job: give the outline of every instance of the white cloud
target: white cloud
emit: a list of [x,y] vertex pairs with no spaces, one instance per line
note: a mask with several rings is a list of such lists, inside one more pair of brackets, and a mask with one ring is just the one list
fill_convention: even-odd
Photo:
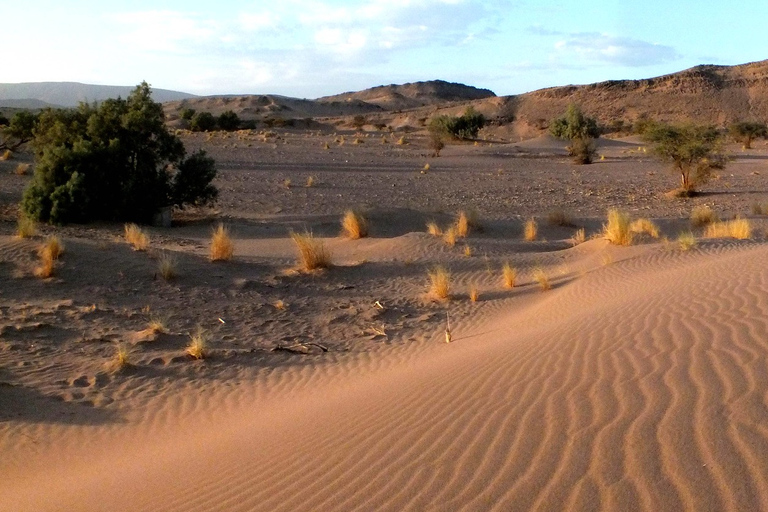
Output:
[[132,48],[157,52],[190,53],[189,43],[195,43],[199,44],[212,39],[220,29],[214,22],[203,20],[194,14],[163,10],[127,12],[107,15],[107,18],[128,29],[119,33],[118,39]]
[[680,57],[673,47],[640,40],[597,33],[574,33],[556,42],[554,46],[559,60],[576,59],[584,63],[607,63],[633,67],[650,66],[674,60]]

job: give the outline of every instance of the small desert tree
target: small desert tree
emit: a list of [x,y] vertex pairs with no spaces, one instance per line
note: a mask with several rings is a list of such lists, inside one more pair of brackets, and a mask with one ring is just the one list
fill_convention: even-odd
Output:
[[227,110],[220,115],[217,122],[220,129],[227,131],[233,131],[237,130],[240,126],[241,122],[239,116],[235,112],[231,110]]
[[197,112],[192,118],[190,122],[190,129],[193,131],[200,131],[202,132],[215,130],[216,126],[216,118],[209,112]]
[[30,218],[59,224],[94,220],[147,221],[163,206],[173,204],[179,206],[207,202],[215,199],[216,191],[210,184],[216,173],[214,161],[200,151],[186,158],[183,143],[165,127],[162,105],[152,101],[150,87],[144,81],[125,99],[107,99],[99,105],[81,104],[79,108],[71,110],[47,110],[40,116],[33,143],[37,163],[33,180],[25,191],[21,206],[24,213]]
[[550,124],[549,130],[552,135],[558,138],[572,141],[567,148],[569,155],[573,157],[575,163],[582,164],[588,164],[592,163],[596,150],[594,141],[599,135],[599,130],[595,119],[585,116],[577,105],[571,103],[568,107],[564,116],[553,120]]
[[33,132],[39,116],[30,112],[25,111],[21,111],[14,114],[11,119],[0,127],[0,150],[9,150],[14,151],[34,138]]
[[768,136],[768,127],[765,123],[745,121],[746,122],[738,122],[729,126],[729,132],[735,140],[742,143],[745,149],[751,149],[751,144],[754,139],[759,138],[764,138]]
[[645,132],[644,139],[652,145],[654,153],[663,160],[671,163],[675,172],[679,173],[681,177],[681,187],[678,192],[679,197],[688,197],[694,194],[697,186],[706,182],[713,168],[724,166],[724,160],[720,151],[721,141],[721,136],[715,128],[707,126],[689,125],[682,125],[678,126],[661,123],[656,123]]

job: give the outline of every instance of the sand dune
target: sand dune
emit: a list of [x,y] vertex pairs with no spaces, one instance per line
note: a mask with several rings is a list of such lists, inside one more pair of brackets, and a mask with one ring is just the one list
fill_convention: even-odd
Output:
[[[488,308],[457,323],[453,344],[438,343],[443,333],[436,329],[430,342],[393,346],[366,353],[339,354],[311,365],[294,365],[261,373],[254,380],[229,383],[218,380],[182,387],[143,411],[140,406],[119,422],[85,427],[15,426],[4,435],[0,510],[567,510],[758,510],[768,508],[768,408],[765,400],[768,308],[765,243],[705,242],[691,252],[671,251],[655,244],[619,250],[596,240],[567,251],[570,268],[577,269],[547,293],[524,293],[504,308]],[[616,262],[604,267],[595,258],[610,250]]]

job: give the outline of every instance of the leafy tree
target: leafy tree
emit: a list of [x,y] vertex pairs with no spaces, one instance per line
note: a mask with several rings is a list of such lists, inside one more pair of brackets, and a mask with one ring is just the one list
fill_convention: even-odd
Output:
[[707,126],[689,125],[682,125],[678,126],[661,123],[656,123],[645,131],[644,139],[653,146],[653,151],[663,160],[671,163],[674,170],[681,175],[681,187],[678,195],[685,198],[694,194],[697,186],[706,182],[713,168],[725,166],[725,161],[720,150],[721,144],[721,136],[715,128]]
[[577,105],[571,103],[568,107],[564,116],[553,120],[550,124],[550,133],[555,137],[568,140],[573,140],[579,138],[587,138],[591,139],[598,138],[600,133],[595,119],[585,116]]
[[241,122],[239,117],[236,113],[231,110],[227,110],[221,114],[218,118],[218,125],[220,129],[228,131],[233,131],[239,129]]
[[188,120],[186,121],[191,121],[194,116],[196,112],[195,109],[191,108],[185,108],[181,111],[180,115],[181,119]]
[[37,163],[33,180],[23,194],[22,209],[31,218],[59,224],[94,220],[147,221],[163,206],[173,204],[181,206],[214,200],[216,194],[210,183],[216,173],[214,162],[201,151],[185,159],[185,150],[181,141],[166,128],[161,104],[152,101],[150,88],[144,81],[125,99],[109,99],[98,105],[82,104],[74,110],[46,110],[40,117],[33,142]]
[[39,116],[26,111],[20,111],[13,115],[10,121],[0,129],[0,150],[15,150],[33,139],[33,132]]
[[199,112],[194,115],[190,123],[190,129],[193,131],[213,131],[216,127],[216,118],[209,112]]
[[746,122],[738,122],[729,126],[729,132],[735,140],[743,143],[744,149],[751,149],[751,144],[754,139],[762,137],[763,138],[768,137],[768,127],[765,123],[745,121]]
[[445,115],[441,115],[431,118],[428,127],[432,140],[451,138],[460,139],[469,139],[477,137],[478,132],[485,125],[485,119],[483,115],[477,112],[470,106],[465,111],[462,116],[458,117]]

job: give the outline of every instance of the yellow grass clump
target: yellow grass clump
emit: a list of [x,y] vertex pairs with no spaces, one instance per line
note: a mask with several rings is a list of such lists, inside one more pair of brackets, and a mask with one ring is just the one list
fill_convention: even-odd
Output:
[[704,235],[707,238],[722,238],[749,239],[751,236],[751,225],[748,219],[738,218],[730,221],[720,222],[715,222],[707,226]]
[[468,294],[470,301],[474,303],[478,301],[479,299],[479,292],[477,288],[478,287],[471,287]]
[[361,214],[353,210],[347,210],[342,219],[342,234],[348,238],[353,240],[363,238],[368,236],[368,223],[366,218]]
[[284,178],[283,184],[286,189],[290,189],[292,183],[291,179],[287,178],[285,180]]
[[124,236],[126,241],[131,244],[134,250],[139,251],[146,251],[149,245],[149,236],[144,232],[141,229],[136,223],[130,223],[124,225]]
[[11,150],[5,150],[1,156],[0,154],[0,160],[4,161],[9,160],[13,158],[13,154]]
[[199,326],[197,330],[194,334],[190,335],[190,341],[185,350],[186,353],[193,358],[199,360],[204,359],[207,355],[207,333]]
[[586,238],[585,228],[580,228],[575,232],[570,241],[571,241],[572,246],[575,246],[585,242]]
[[210,250],[210,261],[223,261],[230,260],[234,253],[234,244],[232,240],[228,229],[221,223],[213,230],[212,234]]
[[449,227],[443,234],[443,239],[446,244],[450,247],[454,247],[457,239],[457,228],[454,226]]
[[14,172],[16,175],[23,176],[28,174],[31,167],[30,164],[24,163],[19,163],[15,169]]
[[178,275],[176,258],[171,254],[163,252],[158,260],[158,271],[162,278],[167,281],[174,279]]
[[516,283],[517,275],[517,271],[509,262],[505,262],[502,268],[502,279],[505,287],[510,288],[514,288]]
[[647,234],[653,238],[659,238],[660,234],[658,227],[649,219],[645,218],[639,218],[632,222],[630,226],[630,230],[634,233],[642,234],[643,233]]
[[56,260],[63,254],[64,250],[64,246],[59,237],[55,235],[51,235],[46,238],[44,243],[39,252],[42,255],[43,252],[48,252],[53,259]]
[[47,246],[43,246],[39,251],[40,265],[35,270],[35,276],[45,279],[53,276],[55,267],[56,258],[54,258],[52,251]]
[[331,266],[331,254],[326,248],[322,240],[314,238],[313,234],[309,232],[301,234],[293,232],[291,236],[296,246],[299,257],[299,267],[303,270],[308,272],[318,269],[327,268]]
[[17,222],[17,238],[27,238],[31,237],[35,235],[37,230],[37,224],[35,220],[25,215],[19,215]]
[[430,284],[429,294],[433,297],[440,300],[446,300],[450,298],[450,281],[451,277],[450,274],[446,268],[442,266],[437,266],[428,272]]
[[116,344],[115,354],[113,358],[108,365],[114,372],[118,372],[130,366],[131,366],[131,354],[128,348],[121,344]]
[[167,326],[167,322],[166,318],[158,316],[151,316],[147,325],[148,329],[154,333],[164,334],[168,332]]
[[278,299],[273,303],[273,307],[277,310],[282,311],[286,309],[287,305],[282,299]]
[[616,209],[610,209],[608,212],[608,221],[603,227],[603,235],[610,243],[617,245],[631,245],[633,241],[633,233],[630,228],[631,224],[629,215]]
[[535,241],[537,237],[538,231],[538,226],[535,219],[531,218],[526,221],[524,227],[524,239],[527,241]]
[[456,228],[457,236],[462,237],[462,238],[468,236],[470,229],[470,224],[469,219],[465,211],[460,211],[457,218],[456,223]]
[[315,180],[313,176],[309,176],[307,179],[306,184],[306,188],[310,188],[314,186],[315,182]]
[[472,250],[470,246],[469,245],[465,245],[464,248],[464,253],[465,257],[471,257],[472,255]]
[[719,221],[719,219],[715,212],[708,206],[704,205],[700,205],[693,208],[690,215],[690,220],[693,227],[702,227]]
[[696,240],[692,232],[688,231],[679,234],[678,239],[678,243],[681,250],[686,251],[692,249],[696,244]]
[[405,136],[403,136],[399,138],[397,142],[398,145],[407,145],[408,143],[408,142]]
[[438,225],[438,224],[434,222],[430,222],[426,224],[427,228],[427,232],[431,235],[436,236],[441,236],[442,234],[442,230]]
[[544,291],[551,289],[551,285],[548,277],[546,273],[542,267],[536,267],[533,272],[533,276],[534,280],[538,283],[541,290]]

